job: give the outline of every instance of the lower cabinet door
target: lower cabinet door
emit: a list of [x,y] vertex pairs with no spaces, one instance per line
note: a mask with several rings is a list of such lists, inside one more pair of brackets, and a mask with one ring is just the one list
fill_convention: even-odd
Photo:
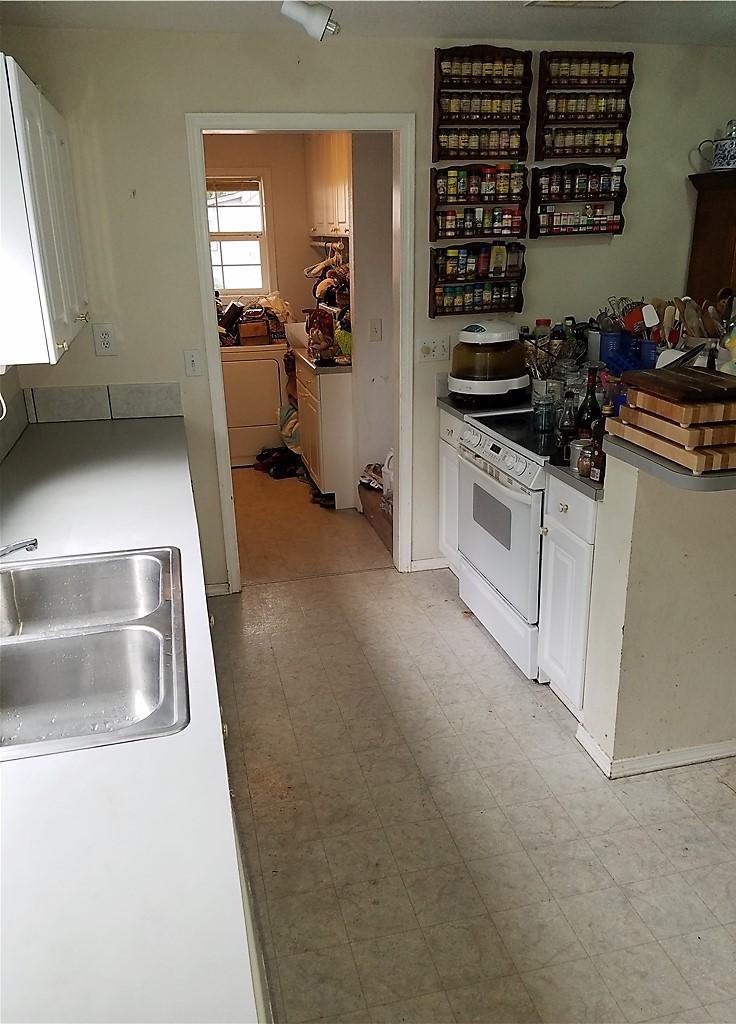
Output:
[[448,560],[451,568],[456,571],[459,566],[458,535],[458,463],[459,457],[456,449],[446,441],[440,439],[439,446],[439,546],[442,553]]
[[582,706],[592,577],[593,546],[562,527],[546,520],[547,532],[543,541],[539,625],[539,669],[549,677],[552,688],[578,717]]

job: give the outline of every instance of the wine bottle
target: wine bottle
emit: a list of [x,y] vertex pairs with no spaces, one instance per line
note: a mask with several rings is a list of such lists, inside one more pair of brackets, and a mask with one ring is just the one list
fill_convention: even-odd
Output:
[[601,416],[601,409],[596,396],[597,370],[595,366],[589,366],[587,372],[586,394],[578,409],[576,418],[577,436],[583,439],[588,439],[592,437],[593,425]]
[[570,445],[577,435],[577,428],[574,404],[574,392],[570,390],[565,393],[563,407],[558,425],[559,439],[559,444],[562,454],[562,460],[565,465],[569,465],[570,461]]

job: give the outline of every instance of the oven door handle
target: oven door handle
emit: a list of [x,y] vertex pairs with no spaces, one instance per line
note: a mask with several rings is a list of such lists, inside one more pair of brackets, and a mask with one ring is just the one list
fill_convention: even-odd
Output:
[[468,466],[489,490],[493,491],[494,489],[503,491],[504,496],[507,496],[520,504],[531,506],[532,502],[532,494],[521,490],[509,484],[504,484],[501,480],[491,476],[483,471],[471,460],[473,456],[469,457],[461,453],[462,464]]

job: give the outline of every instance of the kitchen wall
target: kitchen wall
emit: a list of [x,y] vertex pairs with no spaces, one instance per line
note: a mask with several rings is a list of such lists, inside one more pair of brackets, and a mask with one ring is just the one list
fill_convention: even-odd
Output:
[[6,372],[0,375],[0,391],[6,407],[5,417],[0,422],[0,462],[7,455],[25,429],[28,423],[25,401],[20,383],[19,373],[17,367],[10,367]]
[[[352,38],[346,33],[321,45],[287,24],[278,35],[54,30],[5,26],[2,45],[42,87],[68,120],[94,318],[116,323],[121,353],[115,358],[95,358],[88,328],[57,368],[23,369],[20,380],[27,385],[180,380],[208,583],[224,581],[225,571],[208,381],[184,376],[183,350],[203,345],[184,119],[188,111],[415,112],[417,129],[415,341],[456,332],[459,321],[427,319],[429,247],[427,233],[434,39]],[[625,235],[617,239],[548,239],[529,242],[524,324],[540,316],[586,315],[612,294],[672,294],[684,286],[694,199],[686,174],[697,168],[692,152],[733,114],[736,66],[727,47],[636,46]],[[414,560],[437,555],[437,451],[434,377],[444,364],[418,363],[414,383]],[[539,51],[542,45],[510,40],[505,42]]]
[[[360,471],[368,462],[382,462],[394,441],[394,373],[395,349],[392,253],[393,237],[393,139],[391,133],[354,133],[352,144],[352,190],[353,210],[351,250],[351,310],[353,334],[353,386],[357,467]],[[371,319],[382,320],[382,336],[380,341],[371,341],[369,332]]]
[[303,320],[302,308],[313,303],[310,281],[304,277],[303,269],[315,262],[315,251],[309,244],[308,235],[304,137],[299,134],[275,133],[254,135],[236,134],[222,134],[206,135],[204,139],[206,173],[223,176],[266,170],[270,181],[271,208],[266,210],[267,227],[273,236],[278,286],[282,298],[290,303],[295,317]]

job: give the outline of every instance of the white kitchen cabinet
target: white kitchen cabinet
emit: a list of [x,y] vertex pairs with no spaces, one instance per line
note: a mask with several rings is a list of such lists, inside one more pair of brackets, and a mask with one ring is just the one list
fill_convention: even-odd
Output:
[[594,552],[595,501],[555,479],[549,480],[543,530],[538,656],[541,681],[549,681],[550,687],[579,720],[583,701]]
[[309,228],[312,235],[350,234],[351,160],[351,133],[322,133],[308,134],[305,141],[305,155]]
[[0,158],[2,162],[0,181],[0,207],[3,226],[0,247],[0,363],[8,365],[58,362],[88,318],[88,301],[73,189],[66,123],[12,58],[0,56]]
[[320,372],[311,364],[303,350],[296,349],[297,394],[299,407],[300,442],[303,460],[316,486],[322,493],[335,495],[335,507],[339,509],[356,507],[357,478],[353,456],[352,376],[350,372],[333,371]]

